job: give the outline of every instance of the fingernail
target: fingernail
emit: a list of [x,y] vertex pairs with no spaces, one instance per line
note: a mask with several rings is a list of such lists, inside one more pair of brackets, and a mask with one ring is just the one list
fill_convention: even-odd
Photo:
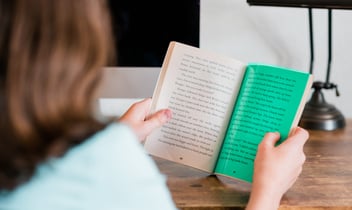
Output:
[[165,110],[164,110],[163,114],[165,122],[169,121],[172,117],[172,113],[171,110],[167,109]]

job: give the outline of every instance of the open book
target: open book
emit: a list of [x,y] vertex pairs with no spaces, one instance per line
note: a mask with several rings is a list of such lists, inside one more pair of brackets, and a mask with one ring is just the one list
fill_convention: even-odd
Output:
[[212,53],[201,49],[176,42],[171,42],[167,51],[153,96],[152,111],[156,111],[163,108],[170,108],[173,113],[173,118],[166,124],[147,137],[144,146],[149,154],[216,174],[227,176],[250,182],[252,182],[253,166],[257,148],[266,132],[277,131],[281,134],[280,142],[287,138],[292,130],[298,123],[312,84],[312,78],[311,74],[281,67],[261,64],[247,64],[228,57]]

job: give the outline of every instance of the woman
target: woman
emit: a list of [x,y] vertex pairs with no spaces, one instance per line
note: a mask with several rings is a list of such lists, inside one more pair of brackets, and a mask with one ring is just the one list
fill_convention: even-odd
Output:
[[[102,69],[110,60],[113,54],[110,48],[113,44],[107,7],[103,0],[63,0],[57,1],[37,0],[33,1],[21,0],[8,1],[0,0],[0,108],[1,112],[0,121],[0,209],[164,209],[176,209],[165,183],[165,178],[158,171],[155,165],[145,152],[137,139],[142,140],[154,129],[167,122],[171,117],[171,111],[166,109],[147,117],[151,100],[147,99],[133,105],[119,121],[109,120],[100,120],[93,114],[93,104],[102,79]],[[278,138],[278,134],[270,133],[263,140],[256,159],[253,189],[247,209],[274,209],[278,207],[282,195],[292,185],[299,174],[304,160],[302,148],[308,136],[307,132],[298,128],[295,134],[278,147],[274,146]]]

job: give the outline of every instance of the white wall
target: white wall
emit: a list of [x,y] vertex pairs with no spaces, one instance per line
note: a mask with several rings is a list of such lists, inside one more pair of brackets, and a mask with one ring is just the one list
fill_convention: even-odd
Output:
[[[201,17],[200,40],[200,47],[233,57],[246,62],[261,62],[279,65],[291,68],[299,69],[308,72],[310,56],[309,52],[308,9],[300,8],[249,6],[245,0],[201,0]],[[352,90],[351,86],[352,70],[352,10],[333,10],[333,51],[330,81],[337,84],[341,95],[340,97],[335,97],[335,91],[331,90],[324,90],[324,94],[327,102],[333,104],[343,113],[346,118],[352,118]],[[327,64],[327,45],[328,41],[327,30],[327,10],[321,9],[313,9],[315,49],[315,63],[313,71],[316,80],[325,81]]]

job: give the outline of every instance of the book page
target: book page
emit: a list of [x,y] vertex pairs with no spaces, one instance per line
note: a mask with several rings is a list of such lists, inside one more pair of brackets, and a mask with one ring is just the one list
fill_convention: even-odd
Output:
[[228,130],[215,172],[224,173],[250,182],[252,181],[253,165],[258,145],[261,141],[266,132],[272,132],[276,131],[280,132],[281,137],[281,141],[287,138],[293,126],[296,126],[298,122],[295,118],[299,117],[306,100],[306,92],[310,90],[311,85],[310,74],[277,67],[260,65],[249,65],[245,76],[244,83],[240,92],[236,105]]
[[170,108],[173,113],[173,118],[165,125],[151,134],[147,139],[145,143],[145,148],[150,154],[210,172],[213,171],[218,152],[221,146],[234,103],[234,99],[237,97],[245,69],[245,65],[238,61],[202,51],[198,48],[187,46],[179,43],[175,43],[170,46],[160,74],[160,78],[157,85],[153,98],[153,107],[154,111],[164,108]]

